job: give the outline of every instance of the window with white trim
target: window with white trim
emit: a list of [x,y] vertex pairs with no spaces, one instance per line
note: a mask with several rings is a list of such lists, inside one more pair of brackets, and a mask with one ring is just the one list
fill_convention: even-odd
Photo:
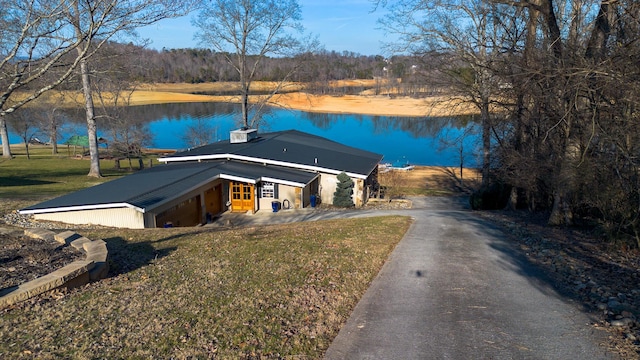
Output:
[[275,198],[275,184],[271,182],[264,182],[262,183],[261,192],[261,197],[264,198]]

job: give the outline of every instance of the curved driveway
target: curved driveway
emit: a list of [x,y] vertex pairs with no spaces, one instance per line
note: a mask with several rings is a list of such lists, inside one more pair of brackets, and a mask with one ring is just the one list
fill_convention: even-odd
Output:
[[270,218],[270,222],[310,220],[340,217],[356,217],[386,214],[403,214],[412,216],[415,221],[375,279],[326,353],[326,359],[608,359],[616,357],[597,344],[606,342],[606,334],[589,325],[594,320],[576,304],[557,293],[539,272],[522,257],[505,238],[503,233],[465,208],[464,202],[458,199],[428,197],[413,199],[413,209],[393,211],[296,212],[294,216],[275,214],[266,217],[255,215],[253,220]]

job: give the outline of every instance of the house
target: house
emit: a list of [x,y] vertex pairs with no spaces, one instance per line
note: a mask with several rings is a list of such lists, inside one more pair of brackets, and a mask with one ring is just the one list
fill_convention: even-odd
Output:
[[283,209],[299,209],[311,206],[313,201],[332,203],[338,174],[345,171],[355,183],[353,198],[357,207],[367,202],[373,188],[377,186],[378,168],[382,155],[347,146],[321,137],[294,130],[259,134],[255,129],[231,131],[230,139],[191,149],[159,159],[163,164],[108,182],[88,188],[22,209],[21,214],[31,214],[37,219],[75,224],[96,224],[115,227],[142,228],[177,226],[193,226],[205,223],[218,214],[228,211],[254,213],[258,211],[273,211],[274,202]]

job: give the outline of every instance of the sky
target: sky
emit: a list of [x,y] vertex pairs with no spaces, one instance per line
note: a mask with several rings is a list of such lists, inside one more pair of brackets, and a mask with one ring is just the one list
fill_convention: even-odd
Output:
[[[385,37],[385,31],[378,29],[377,19],[383,15],[382,10],[378,10],[372,13],[373,6],[370,0],[298,0],[302,10],[302,23],[307,33],[311,33],[317,36],[324,49],[338,52],[349,51],[365,55],[387,55],[382,49],[382,41]],[[140,37],[152,40],[149,47],[158,50],[176,48],[201,48],[206,47],[194,40],[194,35],[198,30],[191,25],[191,19],[196,15],[195,13],[181,18],[164,20],[150,26],[138,30]]]

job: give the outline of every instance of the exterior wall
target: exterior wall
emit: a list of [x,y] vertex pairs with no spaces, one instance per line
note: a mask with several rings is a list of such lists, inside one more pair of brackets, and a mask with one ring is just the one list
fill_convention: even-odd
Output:
[[365,204],[367,199],[365,196],[366,191],[365,190],[364,185],[365,181],[361,179],[351,179],[354,181],[353,196],[353,200],[356,207],[360,207],[364,205]]
[[[147,227],[162,227],[164,224],[157,224],[155,220],[155,216],[174,207],[182,202],[192,198],[199,198],[200,204],[200,219],[199,223],[206,223],[206,206],[204,202],[205,196],[205,191],[219,184],[223,185],[221,180],[216,180],[186,194],[172,201],[150,211],[149,212],[151,218],[147,220]],[[224,201],[228,200],[228,194],[225,195],[224,190],[229,188],[227,187],[229,186],[223,187],[222,193],[223,199],[220,201]],[[223,202],[222,210],[225,211],[226,207]]]
[[[337,179],[337,175],[322,173],[321,177],[319,193],[321,202],[329,204],[333,204],[333,195],[336,190],[338,181]],[[360,207],[365,205],[369,197],[368,184],[371,180],[371,177],[365,181],[361,179],[352,178],[354,185],[352,198],[356,207]]]
[[368,200],[373,194],[376,190],[380,188],[379,179],[379,169],[377,166],[368,177],[363,185],[364,189],[363,197],[365,204]]
[[309,205],[311,205],[310,203],[310,199],[311,195],[316,195],[317,197],[316,204],[322,203],[322,199],[318,198],[320,186],[320,177],[318,177],[309,185],[308,189],[308,193],[305,193],[305,199],[309,199]]
[[287,200],[291,209],[297,208],[295,204],[300,204],[299,198],[300,190],[296,190],[297,188],[292,186],[280,185],[280,190],[279,195],[277,200],[283,203]]
[[[258,201],[257,210],[268,211],[272,211],[272,201],[279,201],[282,207],[285,200],[287,200],[291,209],[295,208],[296,201],[296,187],[282,184],[278,184],[278,193],[277,197],[273,198],[266,198],[258,197]],[[258,196],[260,195],[260,191],[261,183],[260,187],[256,187]]]
[[145,227],[145,217],[143,213],[131,208],[114,208],[112,209],[101,209],[61,212],[45,214],[34,214],[34,219],[63,222],[70,224],[91,224],[125,228],[140,229]]
[[309,187],[305,187],[302,192],[302,208],[305,208],[310,206],[310,199],[311,191]]
[[200,195],[195,196],[187,199],[176,206],[157,214],[155,218],[155,223],[157,227],[174,227],[196,226],[202,223],[203,218],[202,213],[203,201]]
[[336,190],[337,185],[338,181],[336,175],[325,173],[321,173],[319,189],[318,194],[319,192],[321,202],[327,204],[333,204],[333,195]]

